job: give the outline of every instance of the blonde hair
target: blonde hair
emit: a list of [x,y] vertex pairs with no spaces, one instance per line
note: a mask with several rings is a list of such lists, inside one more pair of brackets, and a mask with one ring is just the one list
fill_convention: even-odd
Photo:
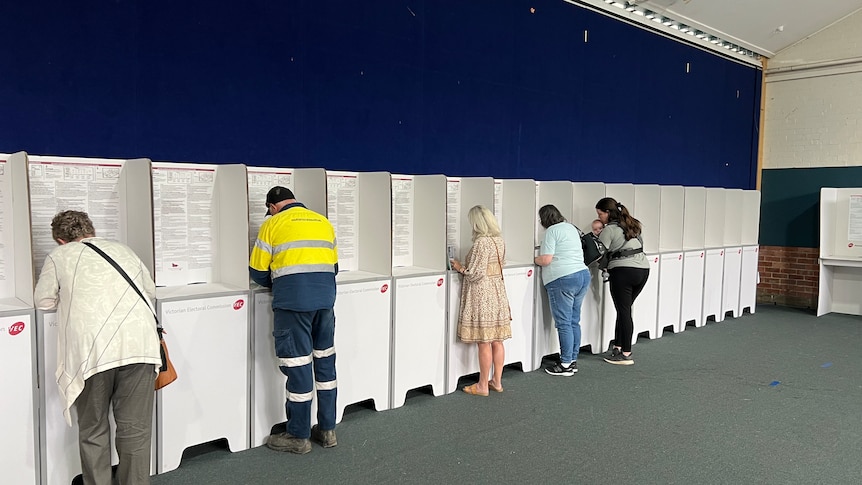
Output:
[[495,216],[489,209],[481,205],[477,205],[470,209],[468,213],[468,219],[472,227],[472,241],[479,237],[487,236],[491,237],[500,236],[501,232]]

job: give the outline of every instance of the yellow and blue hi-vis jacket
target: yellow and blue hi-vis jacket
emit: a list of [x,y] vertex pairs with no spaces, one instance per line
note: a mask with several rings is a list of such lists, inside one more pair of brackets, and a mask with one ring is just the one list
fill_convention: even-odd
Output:
[[304,312],[334,307],[336,292],[335,276],[338,270],[335,232],[330,222],[323,216],[308,209],[301,202],[284,206],[279,213],[264,221],[260,229],[257,240],[251,252],[249,268],[251,278],[260,285],[272,288],[273,308]]

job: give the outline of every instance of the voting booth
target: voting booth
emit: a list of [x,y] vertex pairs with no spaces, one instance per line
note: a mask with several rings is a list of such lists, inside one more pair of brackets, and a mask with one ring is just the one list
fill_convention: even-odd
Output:
[[759,247],[758,243],[761,202],[761,192],[756,190],[744,190],[743,197],[742,233],[741,235],[742,253],[740,287],[739,306],[738,315],[742,315],[746,309],[751,313],[755,313],[757,286],[759,279],[758,267],[759,253]]
[[[274,426],[285,421],[286,378],[279,369],[279,362],[274,350],[272,298],[270,289],[251,283],[251,330],[250,334],[252,351],[250,407],[251,447],[264,445]],[[326,213],[326,171],[318,168],[295,169],[270,167],[247,167],[249,239],[249,252],[255,243],[260,227],[268,215],[265,197],[272,187],[281,186],[291,190],[298,201],[309,209],[322,214]]]
[[446,362],[446,272],[447,268],[446,229],[447,182],[443,175],[391,175],[392,209],[392,271],[394,291],[392,367],[392,408],[404,405],[407,391],[430,384],[435,396],[444,395]]
[[327,216],[335,229],[338,246],[339,268],[335,309],[336,321],[335,344],[338,387],[337,420],[340,420],[345,406],[372,399],[376,410],[381,411],[391,408],[391,387],[392,246],[391,177],[388,172],[345,172],[327,171]]
[[706,188],[705,218],[706,223],[704,231],[705,255],[703,286],[703,298],[701,318],[705,324],[710,316],[717,322],[723,321],[725,315],[722,309],[722,298],[725,252],[724,239],[726,203],[725,188]]
[[700,327],[706,324],[702,314],[704,294],[705,245],[706,197],[706,187],[684,187],[683,239],[683,268],[680,316],[681,325],[680,330],[684,330],[686,325],[690,322],[696,327]]
[[185,448],[225,438],[231,451],[240,451],[249,448],[249,362],[248,203],[246,166],[159,162],[151,165],[155,281],[157,286],[157,310],[178,376],[175,382],[157,392],[156,412],[157,468],[160,474],[177,468]]
[[[37,274],[41,271],[46,255],[58,245],[52,238],[50,223],[55,214],[63,210],[78,210],[87,212],[99,237],[123,242],[136,252],[149,269],[153,266],[152,225],[138,222],[152,219],[149,177],[150,161],[146,159],[126,160],[30,156],[28,162],[30,201],[32,228],[32,260]],[[40,383],[40,410],[41,474],[43,483],[68,483],[81,472],[75,409],[72,407],[72,427],[68,426],[63,415],[63,403],[54,377],[57,366],[57,334],[59,330],[56,313],[37,311],[36,324],[39,329],[37,342]],[[116,451],[112,448],[112,464],[118,463]],[[155,471],[155,453],[153,453],[153,466],[151,470]],[[112,439],[114,426],[111,414]],[[155,426],[152,439],[155,446]]]
[[34,270],[32,262],[32,249],[30,219],[30,203],[28,195],[28,162],[26,153],[21,152],[9,155],[0,154],[0,362],[5,370],[0,376],[4,396],[0,402],[0,413],[4,418],[3,431],[0,437],[0,465],[5,482],[33,485],[39,483],[42,469],[40,463],[37,404],[39,398],[37,376],[35,315],[33,305]]
[[725,316],[729,313],[735,318],[739,316],[740,309],[739,305],[742,258],[742,240],[744,209],[744,192],[740,189],[725,189],[725,213],[724,242],[725,252],[722,287],[721,311]]
[[[607,350],[602,341],[602,302],[603,288],[608,285],[603,282],[598,263],[595,263],[589,267],[591,275],[590,285],[581,307],[581,347],[590,346],[592,354],[598,354]],[[591,231],[592,222],[598,217],[595,208],[596,203],[605,196],[605,184],[600,182],[575,182],[573,186],[573,195],[572,222],[584,233]],[[540,280],[536,283],[541,284]]]
[[642,236],[644,247],[643,252],[650,264],[650,271],[648,280],[642,291],[634,303],[632,310],[634,322],[633,344],[639,334],[646,332],[651,340],[662,336],[657,330],[658,322],[658,299],[661,276],[659,245],[661,229],[660,221],[661,213],[661,190],[659,185],[635,185],[635,203],[628,208],[632,215],[642,223]]
[[660,186],[659,250],[658,311],[656,331],[658,338],[662,336],[664,330],[669,327],[675,334],[684,330],[685,322],[681,320],[682,277],[683,273],[683,234],[685,191],[683,186]]
[[[602,290],[602,348],[609,348],[615,336],[616,320],[617,315],[610,291],[610,284],[604,284]],[[605,196],[613,198],[627,207],[630,213],[634,214],[635,189],[633,184],[623,183],[616,183],[612,184],[605,184]],[[633,331],[633,340],[636,340],[639,331]]]
[[854,315],[862,315],[862,239],[862,188],[821,188],[820,201],[819,293],[817,313],[818,317],[833,312]]
[[[492,178],[484,177],[448,177],[447,182],[447,227],[446,232],[447,258],[464,262],[472,244],[472,227],[467,216],[470,209],[478,204],[493,210],[495,199],[495,183]],[[457,332],[460,309],[460,300],[462,285],[462,276],[451,268],[448,272],[448,300],[446,370],[446,393],[455,392],[460,377],[479,372],[478,353],[475,345],[461,342],[457,336]]]

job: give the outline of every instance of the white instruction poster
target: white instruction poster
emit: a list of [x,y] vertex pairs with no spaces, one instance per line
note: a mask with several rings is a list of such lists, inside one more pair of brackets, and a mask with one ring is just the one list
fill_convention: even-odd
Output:
[[154,163],[152,168],[155,252],[155,281],[158,286],[174,286],[211,282],[213,259],[215,248],[213,237],[212,214],[214,204],[213,193],[216,171],[214,166],[193,164]]
[[413,266],[413,261],[414,189],[414,180],[412,176],[402,175],[392,175],[391,179],[392,213],[392,261],[393,267]]
[[[11,274],[7,275],[7,269],[6,261],[12,261],[13,253],[11,222],[12,213],[11,200],[7,200],[7,196],[10,192],[9,178],[7,176],[6,171],[7,167],[6,160],[0,158],[0,299],[14,296],[13,279]],[[11,266],[8,270],[11,273]]]
[[447,266],[452,258],[463,259],[460,253],[461,195],[461,178],[447,178],[447,229],[446,233],[447,243]]
[[503,208],[502,197],[503,199],[503,185],[501,180],[494,180],[494,214],[496,218],[499,225],[502,226]]
[[339,271],[357,271],[358,267],[358,201],[359,191],[358,174],[353,172],[327,172],[327,217],[335,229],[339,262]]
[[35,266],[37,274],[41,271],[46,256],[57,244],[52,237],[51,222],[56,213],[66,210],[75,210],[87,212],[94,225],[97,237],[119,241],[120,211],[119,181],[123,162],[115,160],[79,159],[60,159],[48,157],[29,157],[29,172],[32,239]]
[[289,169],[253,167],[247,167],[248,187],[249,227],[249,249],[254,246],[260,228],[268,214],[266,204],[266,195],[272,187],[279,186],[285,187],[293,191],[293,171]]
[[848,242],[858,243],[862,243],[862,195],[850,195],[849,200],[848,238]]

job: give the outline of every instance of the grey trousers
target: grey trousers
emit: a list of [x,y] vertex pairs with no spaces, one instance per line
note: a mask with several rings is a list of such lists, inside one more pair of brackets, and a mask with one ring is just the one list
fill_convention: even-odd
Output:
[[87,379],[83,390],[75,402],[78,417],[79,445],[84,485],[112,485],[110,431],[108,417],[109,407],[113,404],[113,412],[116,423],[116,447],[119,457],[117,480],[121,485],[148,485],[150,481],[152,420],[154,396],[155,365],[149,364],[131,364],[96,374]]

